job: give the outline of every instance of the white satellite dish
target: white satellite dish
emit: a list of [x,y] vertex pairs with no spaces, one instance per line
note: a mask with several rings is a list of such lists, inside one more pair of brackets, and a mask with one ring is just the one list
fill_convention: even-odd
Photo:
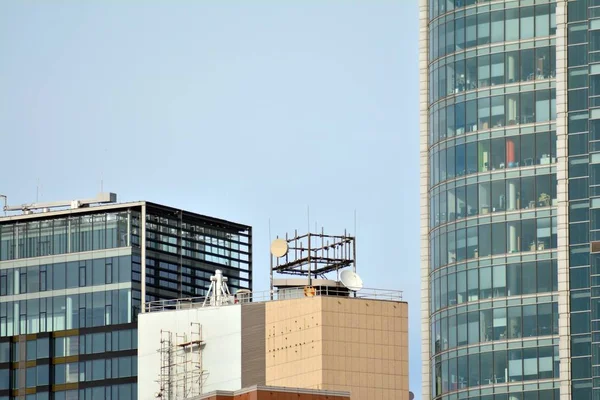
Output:
[[340,275],[340,280],[343,285],[350,290],[355,292],[361,290],[363,287],[363,282],[359,275],[351,270],[343,270]]
[[278,258],[282,257],[287,254],[288,250],[288,244],[286,240],[284,239],[275,239],[271,244],[270,250],[272,255]]

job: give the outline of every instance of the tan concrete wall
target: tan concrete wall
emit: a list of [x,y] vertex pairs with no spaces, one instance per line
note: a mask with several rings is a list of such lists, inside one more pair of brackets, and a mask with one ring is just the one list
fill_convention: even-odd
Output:
[[308,298],[267,302],[265,308],[266,364],[266,386],[296,387],[314,389],[321,389],[323,372],[322,367],[322,322],[321,297]]
[[266,303],[266,336],[267,344],[266,381],[267,385],[343,391],[351,391],[353,400],[408,400],[408,304],[404,303],[334,297],[316,297]]

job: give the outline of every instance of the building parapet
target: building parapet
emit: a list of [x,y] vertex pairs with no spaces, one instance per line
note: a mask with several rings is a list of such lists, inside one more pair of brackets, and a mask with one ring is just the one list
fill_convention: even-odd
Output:
[[[364,288],[357,292],[348,294],[347,288],[327,286],[313,286],[309,287],[288,288],[270,291],[259,291],[255,292],[239,290],[235,295],[230,296],[229,301],[221,303],[222,306],[250,303],[256,303],[322,296],[333,297],[344,297],[385,301],[401,302],[403,297],[403,292],[398,290],[381,289],[371,288]],[[210,299],[206,297],[191,297],[176,299],[151,301],[146,303],[145,312],[155,312],[203,307],[204,306],[210,307]]]

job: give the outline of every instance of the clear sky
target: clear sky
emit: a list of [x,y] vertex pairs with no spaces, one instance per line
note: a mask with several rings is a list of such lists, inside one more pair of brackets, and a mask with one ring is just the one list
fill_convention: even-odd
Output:
[[307,228],[307,207],[310,207],[310,221],[333,235],[354,230],[354,209],[357,213],[358,271],[368,287],[401,289],[410,305],[410,383],[418,399],[421,392],[420,355],[418,97],[418,8],[415,0],[298,0],[94,1],[27,0],[0,2],[0,155],[1,159],[0,194],[7,194],[10,203],[93,197],[101,188],[118,193],[120,201],[149,200],[252,225],[254,229],[254,289],[268,289],[269,219],[273,236]]

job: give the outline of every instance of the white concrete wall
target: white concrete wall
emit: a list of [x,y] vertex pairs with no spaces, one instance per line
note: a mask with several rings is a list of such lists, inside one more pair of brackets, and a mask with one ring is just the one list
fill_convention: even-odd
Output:
[[160,368],[160,355],[157,351],[160,347],[161,330],[171,331],[175,342],[175,334],[191,333],[191,322],[202,324],[202,337],[205,343],[202,353],[203,368],[206,372],[202,392],[205,393],[216,390],[241,390],[241,305],[231,305],[222,307],[211,307],[172,311],[144,313],[139,315],[138,334],[138,400],[154,400],[159,388],[158,380]]

